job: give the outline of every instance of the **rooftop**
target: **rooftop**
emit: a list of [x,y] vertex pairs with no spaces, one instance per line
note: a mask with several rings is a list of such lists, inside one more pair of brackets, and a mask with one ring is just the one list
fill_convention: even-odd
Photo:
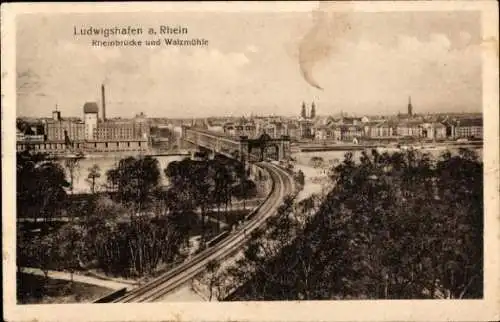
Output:
[[83,107],[84,113],[95,113],[97,114],[99,109],[97,103],[95,102],[86,102]]

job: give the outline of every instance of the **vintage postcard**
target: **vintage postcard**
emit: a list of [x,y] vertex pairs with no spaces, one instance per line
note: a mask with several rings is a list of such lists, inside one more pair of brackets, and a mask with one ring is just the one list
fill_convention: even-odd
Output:
[[2,104],[2,196],[4,320],[10,321],[407,321],[483,321],[500,319],[498,5],[495,1],[353,1],[330,2],[56,3],[5,4],[1,6]]

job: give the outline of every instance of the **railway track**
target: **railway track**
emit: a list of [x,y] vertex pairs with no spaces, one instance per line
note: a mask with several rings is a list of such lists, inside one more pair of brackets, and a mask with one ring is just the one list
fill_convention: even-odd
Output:
[[269,163],[263,162],[258,165],[268,171],[272,179],[272,187],[271,192],[263,203],[255,212],[251,219],[244,224],[242,228],[231,234],[220,242],[198,254],[190,260],[174,268],[163,275],[148,283],[138,288],[134,289],[122,297],[115,300],[114,302],[154,302],[181,286],[200,273],[204,270],[208,262],[212,260],[221,260],[233,254],[238,248],[242,247],[253,231],[261,226],[266,220],[266,219],[274,214],[286,195],[293,193],[294,187],[294,182],[289,173],[278,167]]

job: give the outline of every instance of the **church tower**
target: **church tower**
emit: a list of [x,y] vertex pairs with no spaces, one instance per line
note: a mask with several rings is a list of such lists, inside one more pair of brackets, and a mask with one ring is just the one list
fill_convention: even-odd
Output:
[[311,107],[310,116],[311,119],[314,119],[316,115],[315,104],[313,100]]
[[408,116],[413,116],[413,109],[411,101],[411,96],[409,96],[408,107]]
[[303,119],[305,119],[307,117],[306,112],[306,106],[305,102],[302,102],[302,105],[301,114],[300,114]]

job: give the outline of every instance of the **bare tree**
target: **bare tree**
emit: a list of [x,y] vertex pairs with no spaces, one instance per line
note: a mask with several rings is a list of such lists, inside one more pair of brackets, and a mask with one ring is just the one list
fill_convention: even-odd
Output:
[[213,297],[214,293],[214,291],[219,285],[220,281],[218,277],[218,272],[220,268],[220,263],[214,260],[211,260],[207,265],[206,270],[207,268],[207,274],[206,272],[205,279],[207,280],[209,293],[209,301],[211,301]]
[[72,195],[74,191],[74,186],[75,174],[76,176],[78,169],[79,171],[81,157],[69,157],[71,158],[66,158],[64,162],[64,166],[67,170],[69,174],[70,178],[70,191]]
[[92,194],[95,194],[96,190],[96,180],[101,177],[100,169],[98,165],[96,164],[95,164],[87,170],[89,171],[86,181],[89,183],[91,190]]

